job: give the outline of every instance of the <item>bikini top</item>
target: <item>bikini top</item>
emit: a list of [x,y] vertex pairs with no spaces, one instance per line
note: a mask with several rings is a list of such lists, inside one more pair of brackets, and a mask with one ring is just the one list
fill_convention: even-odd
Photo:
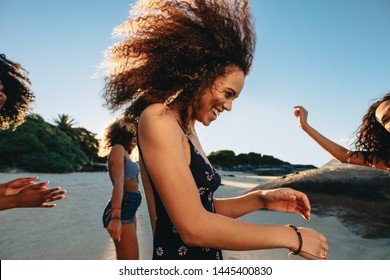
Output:
[[124,167],[124,179],[125,181],[129,179],[137,177],[139,173],[139,168],[138,164],[135,163],[130,160],[126,160]]

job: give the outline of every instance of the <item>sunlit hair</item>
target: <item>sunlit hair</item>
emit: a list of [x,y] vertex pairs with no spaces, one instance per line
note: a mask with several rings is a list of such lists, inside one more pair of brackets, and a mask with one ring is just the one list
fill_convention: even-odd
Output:
[[131,154],[133,150],[130,150],[130,146],[131,142],[136,136],[136,126],[133,119],[129,117],[123,116],[117,119],[111,123],[105,128],[104,135],[104,139],[100,142],[99,153],[100,156],[106,156],[109,152],[109,151],[113,146],[118,144],[123,146],[128,153]]
[[104,97],[107,105],[111,110],[126,108],[126,113],[138,118],[147,106],[153,103],[163,103],[174,94],[178,94],[177,98],[168,106],[178,108],[183,126],[187,128],[190,117],[188,109],[200,100],[206,89],[211,86],[217,77],[225,75],[238,68],[247,76],[251,67],[255,45],[255,36],[248,1],[244,0],[165,0],[166,1],[138,1],[130,12],[130,18],[115,29],[115,35],[123,39],[111,47],[107,54],[107,65],[109,72],[106,76],[106,80]]
[[14,129],[25,121],[25,114],[30,110],[30,104],[34,101],[35,97],[31,89],[30,90],[31,83],[28,77],[28,72],[18,63],[16,63],[6,58],[5,54],[0,54],[0,80],[3,85],[5,94],[8,97],[3,107],[0,111],[0,129],[7,129],[11,128]]
[[369,108],[367,112],[363,117],[361,125],[357,131],[356,136],[356,140],[354,143],[357,151],[362,151],[363,153],[365,162],[372,164],[376,163],[375,159],[379,159],[385,162],[386,167],[390,167],[390,134],[379,122],[376,118],[375,114],[378,107],[382,102],[390,100],[390,91],[384,97],[372,104]]

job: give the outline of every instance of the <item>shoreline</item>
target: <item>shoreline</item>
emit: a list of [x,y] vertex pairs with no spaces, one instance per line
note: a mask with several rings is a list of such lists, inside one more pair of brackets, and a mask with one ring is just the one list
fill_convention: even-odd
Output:
[[[2,226],[0,238],[0,260],[115,260],[115,251],[113,242],[102,225],[101,216],[103,209],[111,194],[111,185],[106,172],[83,172],[81,173],[59,174],[8,173],[0,173],[0,181],[4,182],[17,178],[38,175],[41,181],[50,180],[49,187],[60,186],[68,191],[66,198],[57,202],[57,207],[49,209],[39,208],[10,209],[0,212]],[[267,224],[284,224],[291,223],[297,226],[304,226],[312,228],[324,234],[327,238],[330,246],[329,259],[334,260],[385,260],[390,259],[390,238],[376,239],[365,239],[351,232],[334,216],[324,216],[312,215],[311,221],[307,222],[298,215],[278,212],[259,210],[240,218],[247,222]],[[218,171],[222,178],[222,184],[216,193],[214,197],[229,197],[243,194],[260,183],[275,178],[271,176],[259,176],[242,172]],[[152,236],[145,198],[137,212],[140,255],[141,260],[151,260]],[[287,249],[273,249],[271,250],[236,251],[223,251],[224,260],[288,260]]]

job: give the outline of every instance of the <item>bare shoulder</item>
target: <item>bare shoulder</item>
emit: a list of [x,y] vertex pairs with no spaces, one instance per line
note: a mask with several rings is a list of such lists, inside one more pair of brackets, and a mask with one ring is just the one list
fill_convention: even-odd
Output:
[[115,160],[117,158],[123,158],[126,152],[123,146],[118,144],[117,144],[113,146],[112,147],[108,156],[108,159],[111,160]]
[[172,132],[172,130],[177,130],[178,127],[176,118],[174,113],[171,109],[164,105],[156,103],[149,106],[144,110],[140,117],[139,124],[139,132],[140,134],[151,129],[156,133],[160,132],[164,134]]
[[159,103],[155,103],[150,105],[143,111],[141,115],[140,120],[141,121],[144,119],[155,118],[174,117],[173,111],[168,107],[164,105]]
[[[139,142],[138,144],[146,149],[161,150],[168,151],[173,146],[182,145],[183,137],[185,137],[179,125],[174,112],[169,108],[161,104],[154,104],[147,107],[141,115],[138,125],[138,132]],[[149,152],[145,150],[144,153]]]

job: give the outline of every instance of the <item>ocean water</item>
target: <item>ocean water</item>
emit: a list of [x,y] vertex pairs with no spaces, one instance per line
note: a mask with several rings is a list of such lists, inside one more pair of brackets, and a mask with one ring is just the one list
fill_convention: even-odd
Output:
[[[107,174],[103,171],[94,173],[44,174],[20,173],[14,174],[0,173],[0,182],[5,182],[16,178],[33,176],[38,175],[41,181],[49,180],[51,187],[60,186],[69,192],[63,201],[57,201],[57,208],[23,208],[0,211],[0,260],[100,260],[115,259],[115,250],[111,239],[106,231],[102,226],[101,216],[103,209],[111,194],[112,186]],[[248,222],[260,224],[283,224],[292,223],[298,226],[310,227],[324,234],[327,238],[330,246],[329,259],[338,260],[390,260],[390,238],[380,239],[365,239],[352,233],[334,216],[322,217],[313,214],[310,222],[304,221],[299,215],[269,211],[256,211],[241,218]],[[230,197],[244,192],[263,179],[253,176],[236,175],[232,177],[230,171],[228,177],[222,174],[223,184],[216,193],[216,197]],[[146,260],[151,259],[152,237],[145,199],[137,213],[138,225],[137,229],[140,247],[140,258]],[[224,258],[245,260],[256,259],[271,260],[275,259],[288,260],[287,251],[282,248],[272,250],[236,251],[224,251]]]
[[10,174],[0,173],[0,182],[5,182],[15,178],[39,175],[39,181],[50,181],[49,187],[60,186],[68,191],[65,199],[56,202],[57,206],[53,208],[27,208],[11,209],[0,212],[1,229],[0,240],[0,259],[4,260],[9,259],[55,259],[60,260],[73,259],[94,260],[115,258],[113,243],[102,225],[101,216],[104,207],[111,195],[112,187],[106,172],[90,173],[50,174],[36,174],[28,173]]

